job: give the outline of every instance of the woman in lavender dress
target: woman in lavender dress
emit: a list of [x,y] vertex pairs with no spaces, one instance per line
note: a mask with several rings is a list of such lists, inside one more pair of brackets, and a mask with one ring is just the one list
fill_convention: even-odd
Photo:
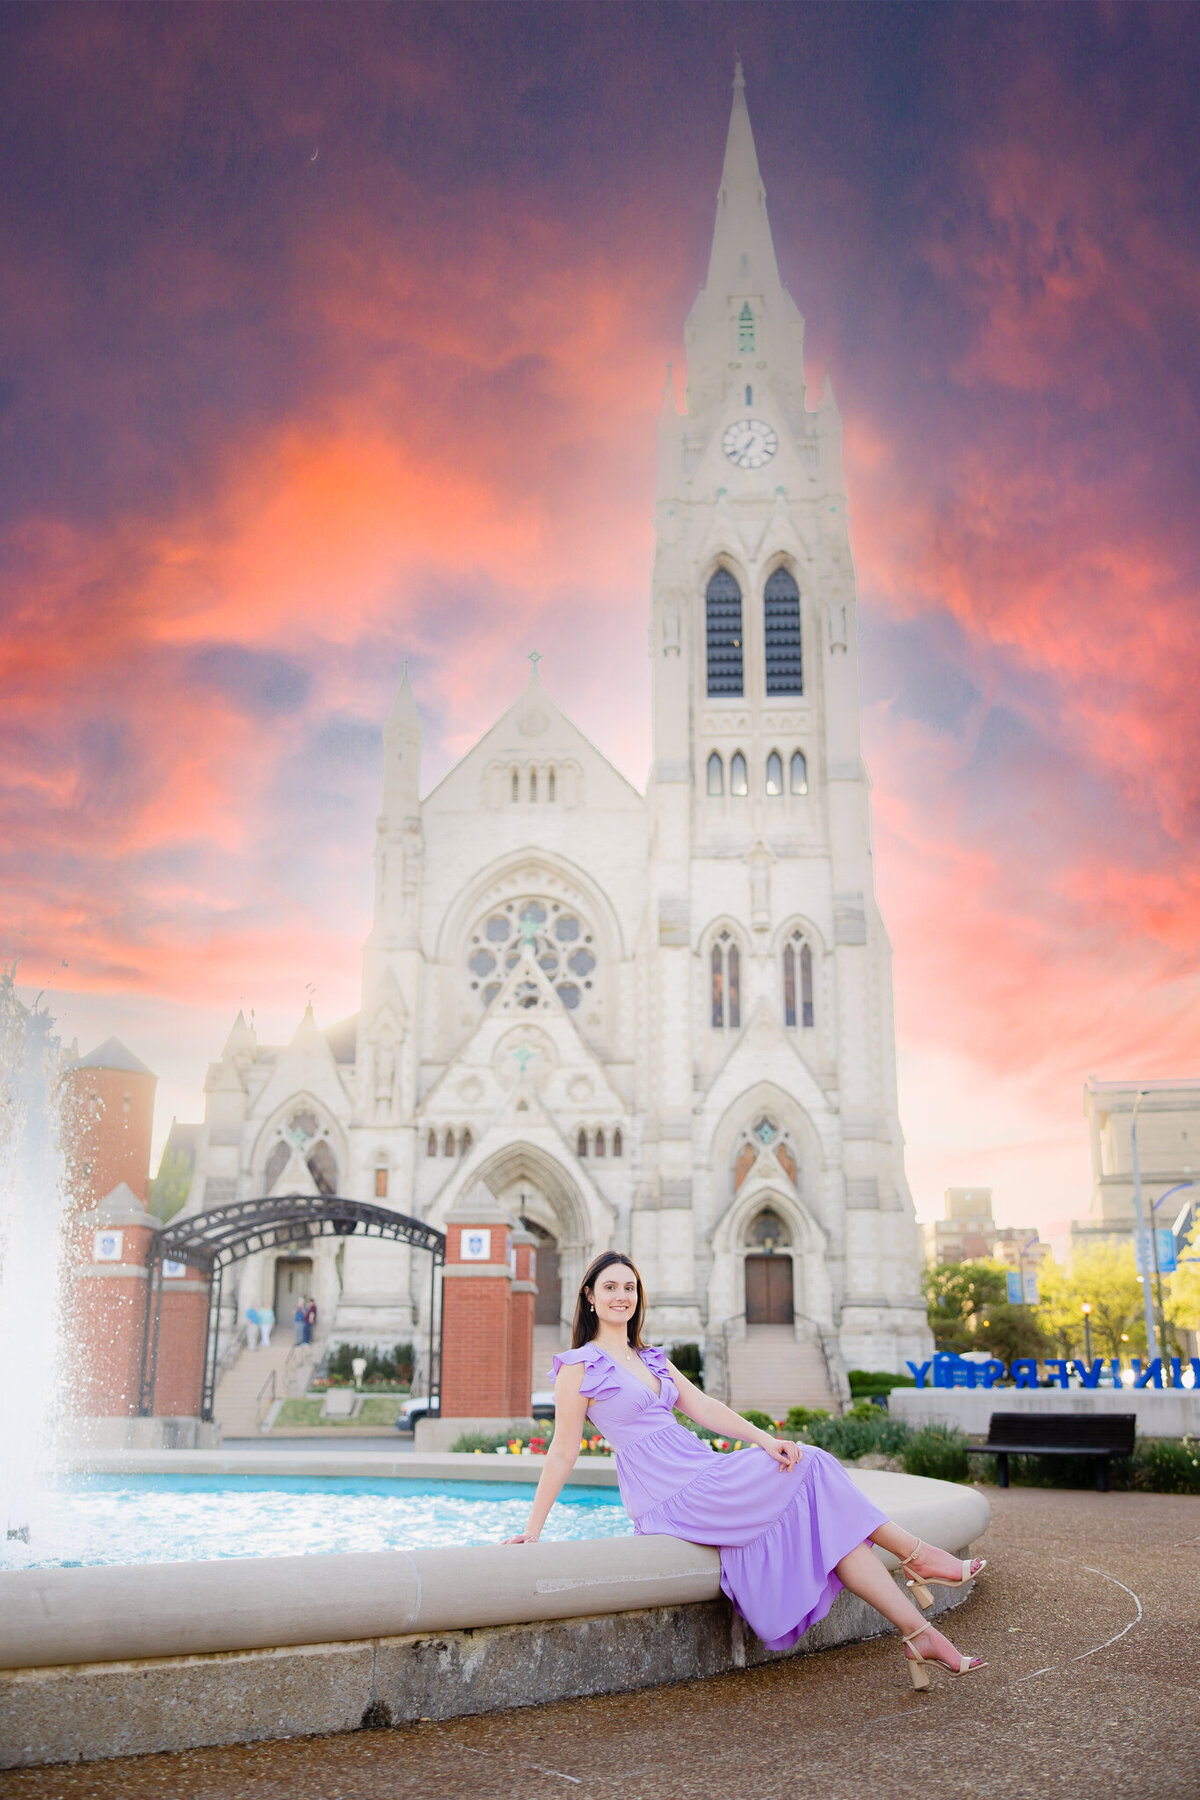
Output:
[[[641,1344],[645,1297],[639,1274],[627,1258],[611,1251],[596,1258],[585,1275],[574,1316],[573,1349],[554,1358],[556,1426],[525,1532],[508,1543],[535,1542],[576,1460],[586,1413],[615,1448],[620,1494],[639,1534],[664,1534],[720,1547],[722,1590],[770,1650],[785,1650],[826,1613],[843,1585],[870,1603],[901,1631],[914,1687],[926,1688],[930,1664],[960,1675],[983,1665],[981,1659],[964,1656],[904,1596],[871,1548],[872,1541],[898,1557],[916,1598],[931,1605],[928,1584],[959,1586],[983,1569],[983,1559],[963,1562],[915,1538],[872,1505],[828,1452],[769,1436],[695,1387],[673,1367],[662,1350]],[[752,1448],[720,1457],[673,1418],[675,1407],[708,1429],[740,1438]]]

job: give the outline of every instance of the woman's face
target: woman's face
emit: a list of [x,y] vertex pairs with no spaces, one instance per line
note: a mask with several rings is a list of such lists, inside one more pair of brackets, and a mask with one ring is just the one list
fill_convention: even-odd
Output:
[[638,1299],[637,1278],[632,1268],[625,1264],[614,1263],[606,1266],[597,1278],[590,1296],[600,1322],[623,1327],[635,1312]]

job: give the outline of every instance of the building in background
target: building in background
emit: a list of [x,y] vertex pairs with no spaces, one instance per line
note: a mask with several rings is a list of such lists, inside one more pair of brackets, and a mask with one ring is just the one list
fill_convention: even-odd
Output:
[[[480,1181],[537,1236],[539,1371],[566,1337],[580,1274],[595,1252],[616,1245],[637,1258],[653,1299],[648,1331],[659,1341],[704,1343],[708,1390],[762,1405],[829,1404],[850,1366],[899,1369],[931,1345],[919,1283],[920,1254],[897,1114],[891,952],[874,894],[869,787],[861,746],[857,605],[837,407],[828,377],[811,407],[804,375],[804,321],[779,276],[739,66],[707,279],[687,320],[688,406],[681,415],[668,383],[659,421],[651,632],[654,758],[646,794],[637,791],[561,711],[533,669],[526,690],[428,796],[420,798],[421,720],[406,675],[384,730],[383,793],[375,846],[374,923],[365,947],[361,1012],[327,1031],[307,1011],[289,1045],[263,1046],[241,1014],[208,1077],[188,1210],[269,1194],[323,1191],[381,1202],[442,1226],[459,1196]],[[316,1292],[323,1330],[357,1342],[423,1341],[427,1298],[404,1247],[349,1239],[246,1264],[239,1305],[281,1300],[296,1279]]]
[[998,1260],[1021,1272],[1036,1267],[1050,1252],[1049,1244],[1042,1242],[1035,1227],[998,1227],[993,1217],[993,1192],[991,1188],[974,1188],[952,1188],[945,1190],[945,1218],[922,1226],[926,1261],[929,1266],[985,1259]]
[[1155,1216],[1157,1226],[1172,1226],[1182,1209],[1195,1204],[1199,1190],[1190,1186],[1200,1175],[1200,1079],[1134,1082],[1104,1082],[1091,1078],[1084,1086],[1084,1110],[1089,1129],[1092,1169],[1092,1192],[1089,1218],[1071,1222],[1071,1252],[1090,1242],[1109,1240],[1131,1241],[1136,1227],[1131,1129],[1137,1104],[1139,1162],[1147,1223],[1154,1203],[1173,1189],[1177,1190]]

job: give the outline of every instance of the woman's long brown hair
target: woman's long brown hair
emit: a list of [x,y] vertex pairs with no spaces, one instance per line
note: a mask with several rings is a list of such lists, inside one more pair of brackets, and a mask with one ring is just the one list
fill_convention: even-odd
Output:
[[641,1331],[646,1309],[645,1293],[640,1273],[627,1255],[614,1251],[608,1251],[596,1256],[585,1272],[578,1294],[572,1329],[572,1348],[581,1348],[595,1337],[598,1329],[598,1318],[594,1307],[588,1298],[600,1274],[614,1263],[629,1268],[635,1276],[637,1287],[637,1305],[627,1321],[627,1335],[629,1344],[635,1349],[644,1348]]

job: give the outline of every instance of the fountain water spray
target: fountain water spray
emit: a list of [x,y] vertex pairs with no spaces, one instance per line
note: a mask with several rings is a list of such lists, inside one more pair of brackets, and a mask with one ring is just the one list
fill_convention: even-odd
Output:
[[24,1006],[17,996],[12,969],[0,970],[0,1539],[27,1539],[37,1517],[37,1494],[51,1480],[62,1396],[60,1331],[64,1254],[65,1177],[59,1084],[64,1055],[50,1014]]

